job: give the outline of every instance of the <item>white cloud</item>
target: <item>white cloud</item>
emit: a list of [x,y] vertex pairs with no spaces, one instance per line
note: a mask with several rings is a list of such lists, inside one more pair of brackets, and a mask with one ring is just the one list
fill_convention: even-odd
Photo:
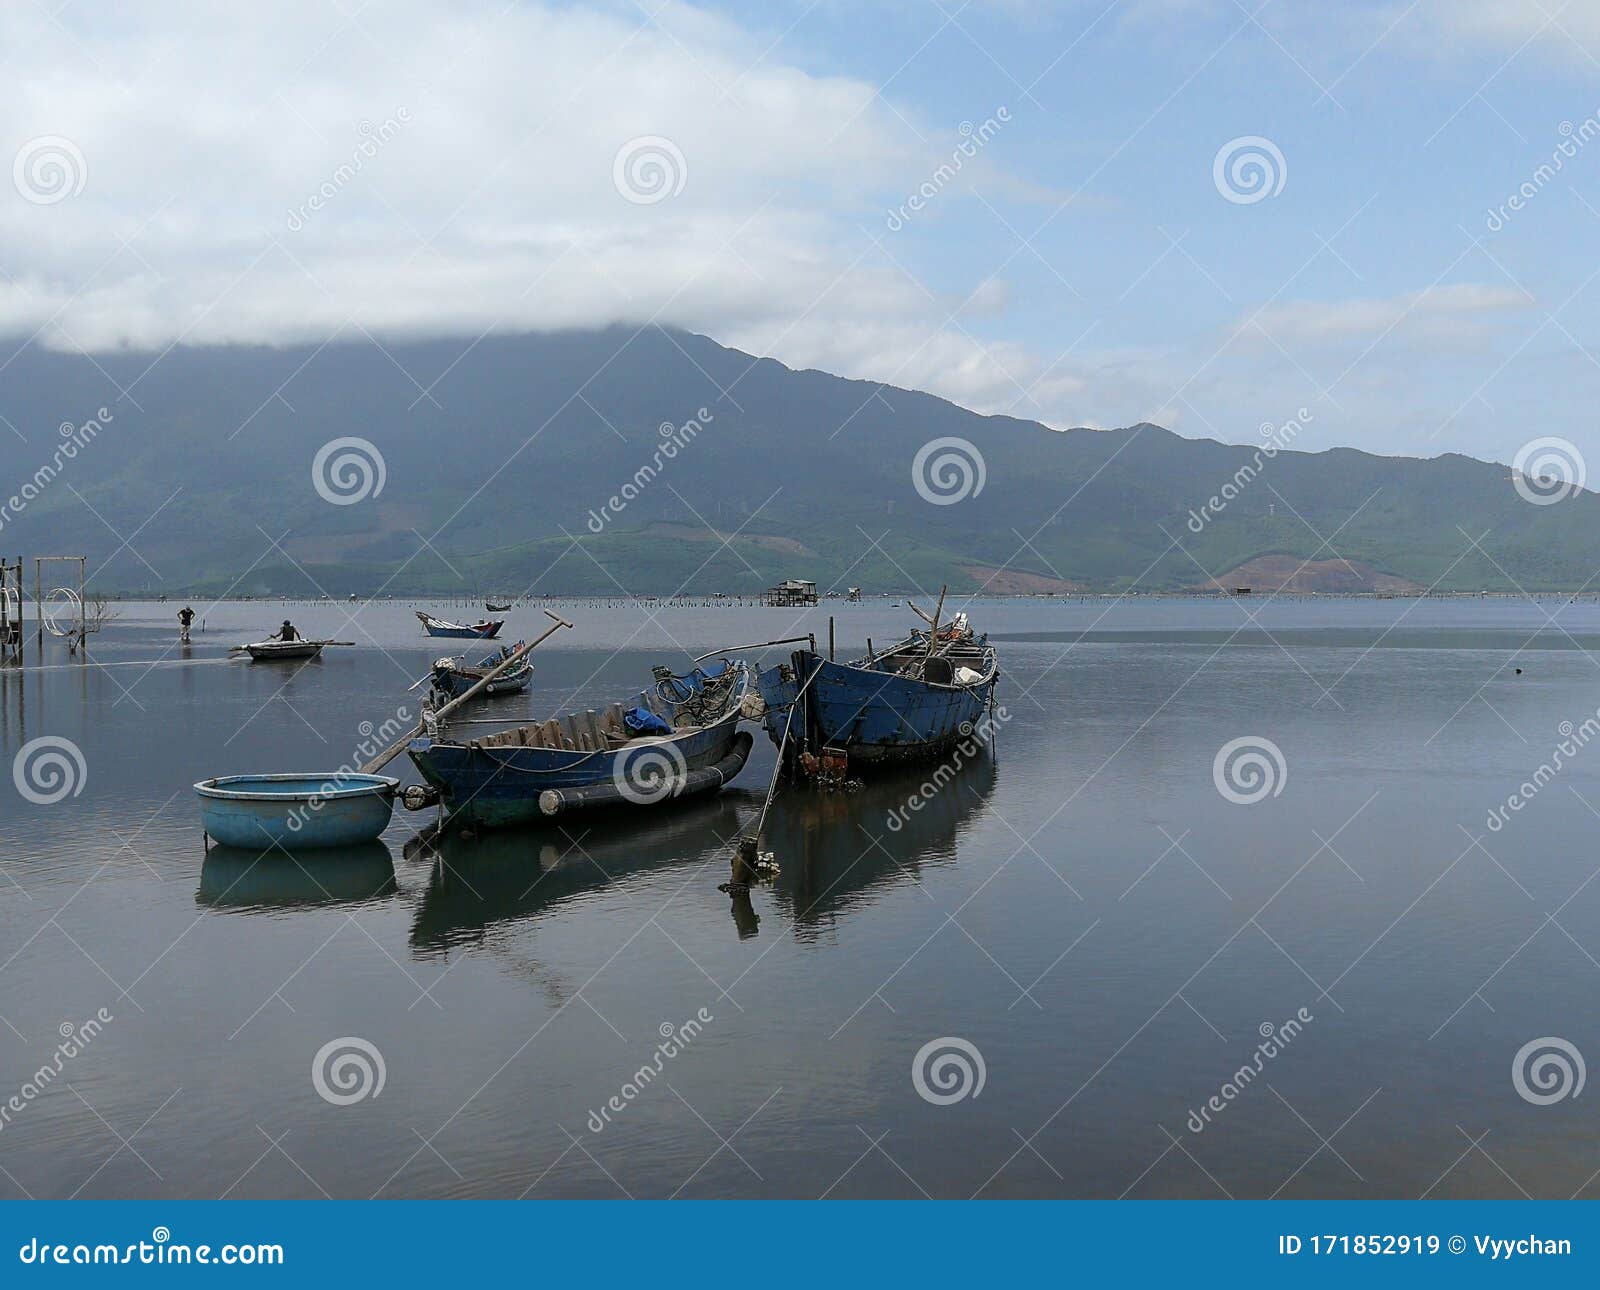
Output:
[[[0,166],[40,135],[70,138],[88,167],[80,194],[38,205],[0,183],[0,334],[87,349],[240,341],[317,341],[329,336],[459,334],[659,319],[788,363],[937,392],[981,411],[1004,411],[1061,426],[1159,420],[1193,433],[1251,437],[1259,420],[1284,418],[1319,391],[1295,363],[1317,364],[1304,350],[1367,342],[1404,320],[1338,393],[1348,416],[1319,415],[1316,433],[1348,441],[1413,393],[1402,341],[1409,336],[1473,343],[1524,303],[1515,292],[1469,284],[1398,297],[1278,305],[1258,321],[1295,359],[1291,363],[1253,332],[1232,342],[1201,322],[1187,343],[1094,349],[1091,322],[1116,302],[1091,301],[1071,352],[1043,352],[1011,318],[1011,283],[1039,270],[1026,256],[1004,259],[1015,238],[996,220],[992,238],[950,257],[937,292],[909,275],[919,249],[950,249],[925,233],[980,194],[1005,208],[1057,202],[1078,179],[1058,169],[1026,179],[1007,170],[1008,149],[1035,147],[1018,117],[899,235],[883,221],[960,144],[959,119],[931,123],[860,78],[819,75],[784,63],[788,48],[683,4],[590,11],[559,4],[409,0],[345,10],[314,0],[207,8],[157,0],[135,7],[68,5],[54,22],[40,5],[0,6],[0,43],[14,54],[0,114]],[[668,138],[685,165],[681,193],[651,204],[626,201],[612,182],[617,150],[642,135]],[[1480,0],[1467,0],[1456,23],[1471,39],[1511,38]],[[1427,0],[1393,35],[1449,19],[1449,9]],[[1091,213],[1127,199],[1110,184],[1080,200]],[[1586,0],[1564,9],[1575,31],[1600,9]],[[1383,5],[1366,5],[1360,22],[1396,16]],[[1348,366],[1339,360],[1318,371],[1330,383]]]
[[1452,340],[1481,340],[1492,334],[1488,324],[1499,315],[1532,307],[1533,302],[1526,293],[1512,287],[1487,284],[1465,283],[1439,286],[1386,298],[1367,298],[1336,301],[1294,301],[1272,306],[1241,320],[1255,326],[1278,343],[1303,342],[1312,344],[1352,340],[1371,341],[1396,332],[1437,342]]
[[[803,311],[844,265],[828,248],[838,211],[862,208],[913,181],[924,161],[914,137],[859,80],[812,76],[779,64],[727,23],[672,5],[658,19],[533,6],[393,4],[344,18],[336,7],[296,0],[280,5],[225,8],[197,22],[190,6],[146,7],[119,22],[69,9],[66,34],[33,5],[0,11],[0,43],[28,53],[26,75],[9,86],[0,132],[7,158],[36,135],[66,136],[88,165],[82,194],[50,205],[33,204],[8,191],[0,205],[0,325],[13,332],[47,322],[46,343],[83,347],[319,337],[350,318],[376,331],[544,327],[651,317],[690,324]],[[613,159],[624,144],[641,135],[666,136],[687,165],[681,194],[652,205],[627,202],[613,185]],[[887,294],[869,275],[839,285],[839,308]]]

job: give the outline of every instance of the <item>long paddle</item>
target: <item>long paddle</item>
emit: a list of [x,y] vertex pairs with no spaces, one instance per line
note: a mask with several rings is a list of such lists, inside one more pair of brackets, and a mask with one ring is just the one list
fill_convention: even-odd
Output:
[[[436,720],[474,697],[503,672],[509,669],[545,640],[562,628],[571,628],[573,624],[544,609],[545,614],[553,620],[554,625],[531,642],[515,650],[463,694],[438,708],[434,714]],[[419,722],[417,726],[402,736],[372,760],[361,767],[361,774],[374,774],[400,753],[409,742],[424,731],[424,724]]]

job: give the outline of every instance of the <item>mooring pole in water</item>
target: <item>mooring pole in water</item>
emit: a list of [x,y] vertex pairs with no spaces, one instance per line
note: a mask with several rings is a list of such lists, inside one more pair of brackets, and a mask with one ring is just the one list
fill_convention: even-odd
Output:
[[835,623],[834,616],[830,615],[828,622],[829,627],[828,642],[829,660],[834,662],[835,654]]

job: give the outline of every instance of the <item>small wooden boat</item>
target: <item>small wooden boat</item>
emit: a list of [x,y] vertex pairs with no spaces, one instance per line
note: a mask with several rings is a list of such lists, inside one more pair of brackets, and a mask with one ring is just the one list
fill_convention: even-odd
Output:
[[[513,653],[522,648],[522,641],[515,646],[505,646],[474,664],[469,664],[460,656],[438,658],[432,665],[432,688],[448,699],[463,696],[475,684],[482,681]],[[529,686],[532,673],[531,664],[525,656],[516,666],[495,676],[479,693],[490,696],[522,692]]]
[[412,741],[407,752],[451,819],[488,828],[534,822],[575,811],[617,806],[653,806],[719,789],[743,768],[753,740],[737,726],[751,684],[747,664],[720,658],[679,677],[659,667],[655,686],[639,694],[628,709],[615,702],[604,712],[574,712],[465,743],[421,738]]
[[290,850],[348,846],[375,840],[389,824],[399,780],[378,775],[336,772],[332,774],[266,774],[223,776],[194,783],[200,801],[202,825],[207,839],[229,846],[262,850],[275,846]]
[[504,620],[486,620],[469,625],[436,618],[422,611],[415,611],[429,636],[466,639],[492,639],[497,636],[504,625]]
[[195,782],[206,838],[226,845],[263,850],[270,847],[290,850],[354,846],[377,839],[389,823],[397,795],[413,810],[426,806],[430,793],[421,785],[411,785],[401,796],[398,780],[377,773],[428,727],[428,721],[441,718],[493,681],[501,670],[509,672],[524,662],[525,656],[555,632],[572,625],[550,613],[554,625],[526,646],[520,646],[459,698],[449,701],[353,771],[342,768],[330,773],[233,775]]
[[767,709],[762,723],[792,772],[812,773],[819,768],[835,776],[876,766],[938,758],[974,733],[991,701],[998,674],[996,655],[986,636],[974,636],[964,614],[940,628],[935,615],[928,630],[918,630],[888,649],[848,663],[835,662],[811,649],[795,650],[789,662],[760,673],[756,681]]
[[254,661],[280,661],[316,658],[325,646],[334,642],[323,640],[301,640],[290,641],[270,640],[247,644],[242,647]]
[[485,601],[486,610],[490,613],[502,613],[510,611],[512,607],[512,602],[500,603],[496,603],[492,601]]

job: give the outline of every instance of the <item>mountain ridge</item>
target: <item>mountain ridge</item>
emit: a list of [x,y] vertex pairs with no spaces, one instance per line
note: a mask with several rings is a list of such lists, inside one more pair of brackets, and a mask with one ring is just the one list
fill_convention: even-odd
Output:
[[[1582,491],[1554,505],[1530,505],[1510,483],[1507,466],[1449,452],[1433,457],[1387,457],[1348,447],[1277,451],[1179,435],[1159,425],[1060,429],[1004,414],[975,414],[933,394],[746,354],[694,333],[653,326],[404,341],[176,348],[156,359],[129,351],[80,356],[26,345],[0,371],[0,410],[22,441],[8,453],[10,492],[50,459],[59,427],[107,408],[111,422],[24,507],[0,517],[0,547],[13,556],[84,550],[102,588],[180,593],[429,593],[475,585],[556,593],[750,592],[786,576],[886,590],[1028,584],[1111,591],[1194,589],[1267,557],[1344,561],[1401,584],[1450,590],[1568,590],[1584,585],[1600,565],[1600,496]],[[359,439],[374,449],[368,491],[350,504],[328,471],[342,459],[336,444]]]

